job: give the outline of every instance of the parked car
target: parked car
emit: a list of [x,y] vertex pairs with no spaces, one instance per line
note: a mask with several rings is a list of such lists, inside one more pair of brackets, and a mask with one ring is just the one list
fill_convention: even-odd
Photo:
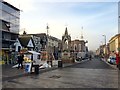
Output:
[[110,56],[107,61],[108,61],[108,63],[112,64],[116,64],[116,57],[112,56]]

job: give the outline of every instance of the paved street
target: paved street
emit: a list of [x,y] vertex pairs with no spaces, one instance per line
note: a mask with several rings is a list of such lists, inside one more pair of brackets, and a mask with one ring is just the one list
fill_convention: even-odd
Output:
[[22,77],[18,77],[8,80],[3,81],[3,88],[118,88],[118,71],[112,68],[108,65],[99,59],[94,59],[91,61],[86,61],[82,63],[77,64],[63,68],[58,69],[42,73],[41,73],[38,75],[26,75]]

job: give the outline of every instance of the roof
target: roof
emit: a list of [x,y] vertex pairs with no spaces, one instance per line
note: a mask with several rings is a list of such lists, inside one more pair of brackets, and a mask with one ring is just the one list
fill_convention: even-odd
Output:
[[28,44],[31,38],[33,45],[34,45],[33,39],[30,37],[20,37],[18,38],[20,42],[23,47],[27,47]]
[[12,8],[18,11],[20,11],[20,9],[19,9],[14,6],[10,4],[5,1],[2,2],[2,3],[7,5]]
[[47,35],[44,33],[41,33],[37,34],[31,34],[19,35],[22,36],[31,36],[31,35],[43,38],[47,38]]
[[113,39],[118,37],[119,36],[120,38],[120,34],[116,34],[116,35],[112,37],[109,41],[109,42],[113,40]]
[[[47,39],[47,37],[46,33],[39,33],[37,34],[31,34],[19,35],[22,36],[31,36],[31,35],[39,37],[42,39],[45,38],[43,39]],[[61,40],[57,38],[52,36],[48,36],[48,38],[53,39],[51,40],[61,41]]]
[[57,41],[61,41],[61,40],[55,37],[51,36],[49,36],[49,40],[50,39]]

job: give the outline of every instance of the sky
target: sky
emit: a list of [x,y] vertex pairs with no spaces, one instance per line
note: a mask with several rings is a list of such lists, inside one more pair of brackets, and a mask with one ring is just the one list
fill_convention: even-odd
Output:
[[87,45],[90,51],[91,50],[95,50],[101,45],[105,43],[105,38],[103,35],[107,36],[106,37],[106,41],[108,42],[112,36],[116,35],[118,32],[118,5],[117,0],[72,0],[64,1],[66,0],[43,0],[45,1],[37,0],[4,0],[6,1],[19,8],[20,8],[21,12],[20,13],[20,32],[21,34],[24,30],[28,33],[47,33],[46,27],[48,23],[49,29],[49,35],[53,36],[57,38],[62,39],[62,35],[64,34],[66,26],[68,28],[68,32],[71,36],[72,40],[76,39],[80,39],[82,33],[85,41],[86,40],[88,41]]

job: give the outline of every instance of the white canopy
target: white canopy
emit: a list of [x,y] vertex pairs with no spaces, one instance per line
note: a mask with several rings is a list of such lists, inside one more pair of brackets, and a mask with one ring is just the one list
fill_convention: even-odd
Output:
[[38,55],[41,54],[35,51],[27,51],[30,53],[35,55],[36,54]]

